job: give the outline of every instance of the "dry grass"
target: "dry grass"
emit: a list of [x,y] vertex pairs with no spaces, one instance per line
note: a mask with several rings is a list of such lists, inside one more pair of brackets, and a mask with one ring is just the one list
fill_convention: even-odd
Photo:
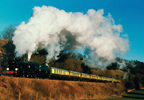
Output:
[[118,76],[123,77],[125,72],[121,70],[110,70],[110,72],[111,72],[113,76],[115,76],[120,75]]
[[1,76],[0,79],[0,100],[18,100],[19,96],[19,93],[21,93],[21,100],[36,100],[37,97],[37,100],[60,100],[60,96],[62,100],[67,100],[70,98],[71,100],[78,99],[84,99],[88,98],[95,99],[99,99],[106,98],[114,96],[118,96],[124,93],[124,88],[120,83],[114,84],[116,83],[103,83],[89,82],[71,81],[56,80],[44,79],[34,79],[9,77],[5,76]]

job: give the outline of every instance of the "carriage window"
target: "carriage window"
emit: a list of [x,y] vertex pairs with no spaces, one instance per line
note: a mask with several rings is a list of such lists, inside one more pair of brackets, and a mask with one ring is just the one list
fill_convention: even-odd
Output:
[[54,69],[54,73],[57,73],[57,71],[58,70]]

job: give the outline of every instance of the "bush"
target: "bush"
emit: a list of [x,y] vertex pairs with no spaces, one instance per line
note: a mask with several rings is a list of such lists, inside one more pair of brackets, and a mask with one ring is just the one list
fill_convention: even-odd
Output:
[[128,89],[133,89],[134,87],[134,85],[132,81],[128,82],[125,83],[125,88]]

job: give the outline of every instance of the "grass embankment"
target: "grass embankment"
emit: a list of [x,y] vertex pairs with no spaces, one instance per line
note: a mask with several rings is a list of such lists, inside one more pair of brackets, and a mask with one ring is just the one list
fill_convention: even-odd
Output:
[[45,79],[19,78],[3,76],[0,76],[0,100],[18,100],[19,98],[19,93],[21,93],[20,98],[21,98],[20,100],[60,100],[60,96],[61,98],[61,100],[68,100],[69,98],[74,100],[77,99],[83,99],[87,98],[92,99],[98,99],[114,97],[119,96],[122,94],[123,94],[124,88],[120,83],[103,83],[89,82],[71,81],[55,80]]

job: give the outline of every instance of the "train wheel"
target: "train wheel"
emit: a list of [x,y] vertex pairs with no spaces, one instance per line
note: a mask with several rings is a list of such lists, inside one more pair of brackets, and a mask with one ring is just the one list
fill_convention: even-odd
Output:
[[34,76],[35,79],[39,79],[38,75],[37,74],[35,75]]
[[25,77],[24,73],[22,76],[23,77]]
[[31,75],[31,78],[33,78],[33,75]]
[[49,75],[48,78],[51,79],[51,75]]

